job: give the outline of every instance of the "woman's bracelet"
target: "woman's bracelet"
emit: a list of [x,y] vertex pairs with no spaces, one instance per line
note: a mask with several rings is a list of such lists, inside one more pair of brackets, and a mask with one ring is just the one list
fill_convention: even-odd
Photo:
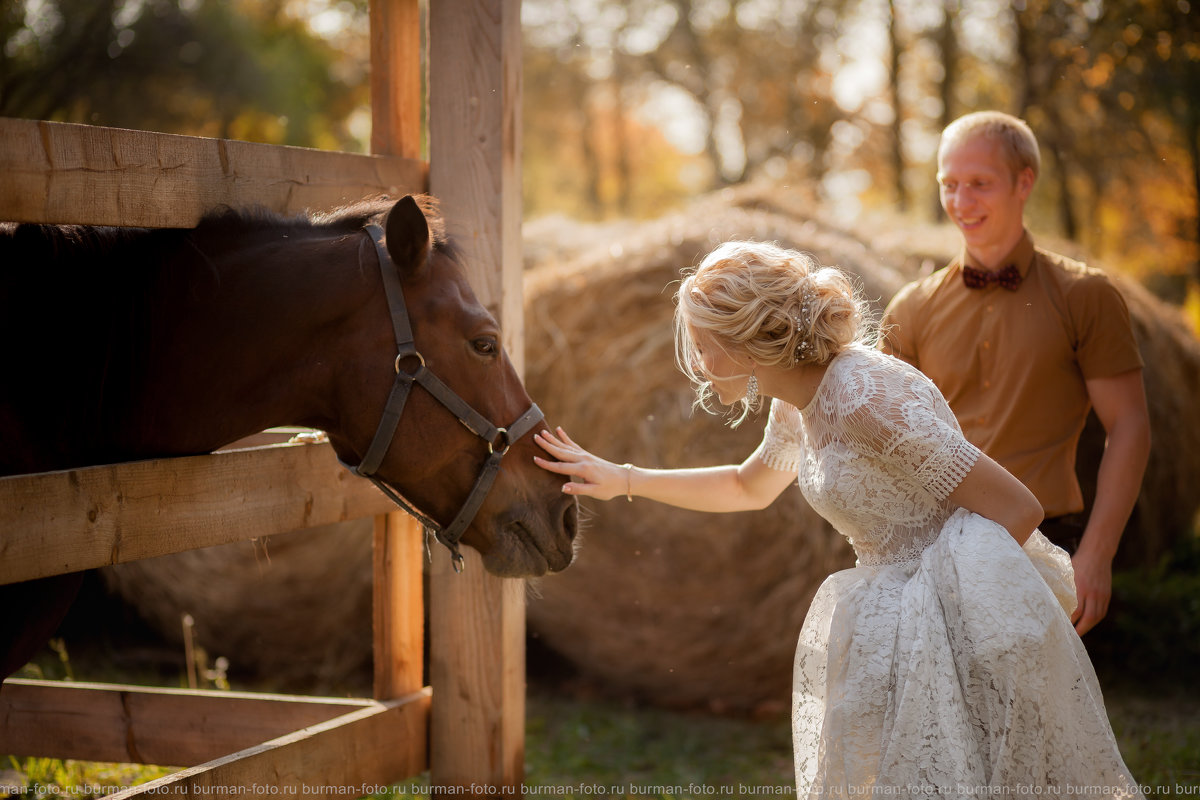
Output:
[[628,502],[632,502],[632,484],[631,480],[632,472],[632,463],[626,463],[621,466],[627,473],[627,485],[626,498]]

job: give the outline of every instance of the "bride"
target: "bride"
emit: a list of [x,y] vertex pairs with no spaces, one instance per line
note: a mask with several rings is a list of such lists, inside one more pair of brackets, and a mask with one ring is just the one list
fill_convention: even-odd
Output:
[[738,424],[767,397],[773,398],[762,443],[742,464],[693,469],[652,469],[608,462],[577,445],[562,428],[537,434],[537,441],[552,458],[535,458],[542,468],[571,477],[563,492],[605,500],[636,495],[687,509],[720,512],[764,508],[797,479],[807,502],[847,537],[857,556],[857,566],[828,576],[812,601],[798,640],[794,672],[792,725],[798,797],[894,794],[962,797],[1019,794],[1086,794],[1093,797],[1142,797],[1118,751],[1093,668],[1069,618],[1075,602],[1069,557],[1037,532],[1043,509],[1025,486],[966,440],[941,394],[919,371],[873,348],[864,304],[840,270],[821,267],[804,254],[761,243],[728,242],[715,249],[682,282],[676,295],[677,363],[697,387],[699,405],[741,406]]

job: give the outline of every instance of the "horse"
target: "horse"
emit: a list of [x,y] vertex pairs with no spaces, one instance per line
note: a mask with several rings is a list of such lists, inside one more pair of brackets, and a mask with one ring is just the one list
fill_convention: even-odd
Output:
[[[536,446],[527,432],[543,422],[504,350],[497,320],[479,302],[465,277],[462,252],[448,236],[435,199],[426,196],[369,199],[323,215],[287,217],[259,210],[216,209],[192,228],[152,229],[0,223],[0,334],[6,361],[0,391],[0,477],[142,459],[203,454],[269,427],[296,425],[325,431],[337,457],[412,512],[452,550],[456,569],[461,565],[458,540],[479,550],[486,571],[511,578],[558,572],[572,563],[578,520],[576,500],[561,493],[563,479],[534,465]],[[11,675],[49,638],[75,598],[82,572],[0,587],[0,675]]]

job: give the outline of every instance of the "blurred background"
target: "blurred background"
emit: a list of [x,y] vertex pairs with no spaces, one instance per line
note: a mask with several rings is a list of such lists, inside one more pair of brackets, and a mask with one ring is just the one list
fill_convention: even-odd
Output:
[[[1196,399],[1200,391],[1200,10],[1180,0],[522,0],[526,383],[545,412],[602,456],[654,466],[688,466],[742,459],[759,440],[763,419],[732,432],[718,419],[693,414],[691,390],[672,365],[669,283],[717,242],[734,237],[765,239],[811,252],[858,275],[878,307],[907,280],[941,266],[957,252],[958,236],[941,218],[934,177],[938,132],[961,113],[994,107],[1026,118],[1042,144],[1043,169],[1025,219],[1040,243],[1104,267],[1126,294],[1145,361],[1155,443],[1139,506],[1123,540],[1109,618],[1086,636],[1126,758],[1139,780],[1158,787],[1200,787],[1200,692],[1193,670],[1200,653],[1200,435]],[[854,563],[848,547],[792,489],[763,512],[718,516],[681,513],[642,502],[587,505],[586,542],[570,571],[530,584],[528,775],[543,782],[648,780],[790,784],[788,712],[794,640],[812,594],[826,574]],[[367,0],[0,0],[0,115],[363,152],[369,143]],[[209,686],[355,694],[370,693],[370,521],[123,565],[90,579],[82,608],[27,674],[95,680],[194,682]],[[1080,443],[1080,472],[1087,493],[1103,441],[1095,424]]]
[[[1182,304],[1196,280],[1200,165],[1200,11],[1188,0],[524,0],[522,8],[524,35],[524,193],[527,218],[555,213],[588,220],[656,216],[698,194],[760,178],[810,187],[824,208],[844,222],[875,208],[935,221],[938,215],[933,164],[938,132],[954,117],[980,108],[997,107],[1027,118],[1043,145],[1046,167],[1031,209],[1040,231],[1077,241],[1095,256],[1119,262],[1163,297]],[[353,151],[365,151],[369,137],[366,0],[3,0],[0,4],[0,114]]]

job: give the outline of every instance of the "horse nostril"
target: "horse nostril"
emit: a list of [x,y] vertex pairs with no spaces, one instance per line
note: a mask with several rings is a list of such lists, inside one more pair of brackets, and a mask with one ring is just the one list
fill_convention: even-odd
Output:
[[573,497],[570,502],[566,507],[563,514],[563,528],[569,540],[573,541],[578,531],[578,503]]

